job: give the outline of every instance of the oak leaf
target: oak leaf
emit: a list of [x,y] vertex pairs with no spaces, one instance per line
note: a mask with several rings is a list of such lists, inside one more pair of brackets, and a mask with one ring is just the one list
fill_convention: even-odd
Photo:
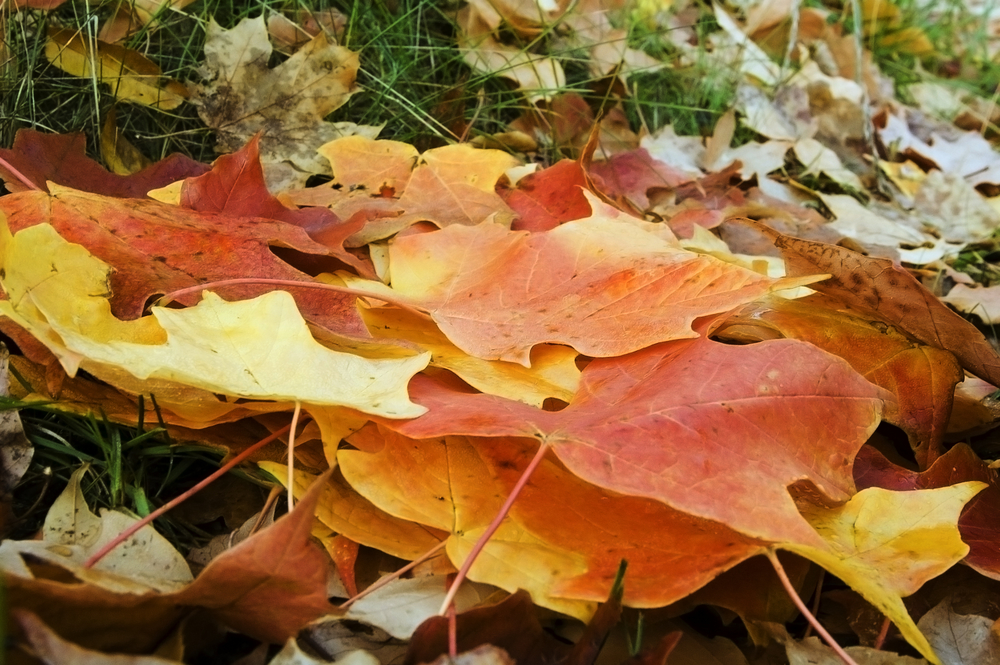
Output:
[[329,42],[323,31],[283,63],[272,69],[267,65],[272,52],[264,17],[243,19],[233,30],[225,30],[212,20],[207,31],[203,72],[207,82],[197,87],[192,99],[203,121],[217,132],[216,150],[226,153],[235,152],[261,131],[261,156],[269,188],[274,192],[301,185],[313,174],[329,174],[329,167],[315,150],[336,137],[360,134],[375,137],[379,128],[323,121],[324,117],[344,104],[357,89],[355,83],[359,62],[357,53]]

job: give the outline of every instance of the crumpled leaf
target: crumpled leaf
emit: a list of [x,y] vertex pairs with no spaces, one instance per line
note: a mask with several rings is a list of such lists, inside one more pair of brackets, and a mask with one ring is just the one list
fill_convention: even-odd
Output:
[[185,101],[188,95],[187,87],[176,81],[163,81],[161,71],[157,65],[136,51],[119,46],[95,40],[96,54],[82,33],[68,29],[50,27],[44,55],[52,64],[68,73],[79,77],[96,78],[98,82],[110,85],[112,94],[119,99],[137,103],[166,111],[175,109]]
[[153,307],[153,316],[125,322],[112,316],[107,291],[108,266],[77,245],[68,244],[48,224],[39,224],[12,235],[0,231],[4,288],[10,300],[0,302],[0,312],[32,332],[58,356],[71,377],[80,366],[113,383],[115,373],[127,373],[142,379],[162,379],[234,396],[346,406],[397,417],[414,417],[424,411],[406,398],[406,381],[428,363],[429,353],[398,360],[371,360],[327,349],[314,340],[288,292],[274,291],[252,300],[227,303],[207,290],[198,306],[182,310]]
[[352,123],[327,123],[322,118],[344,104],[356,90],[355,79],[358,67],[358,53],[330,43],[323,32],[273,70],[267,66],[272,51],[263,15],[244,19],[233,30],[224,30],[212,19],[206,36],[204,72],[207,82],[197,88],[193,100],[203,121],[217,132],[217,150],[226,153],[235,152],[262,130],[261,158],[269,188],[275,193],[293,186],[302,187],[311,174],[330,174],[328,164],[315,152],[320,146],[338,137],[359,134],[374,138],[380,128],[359,126]]
[[[200,175],[210,168],[181,154],[173,154],[143,170],[130,176],[112,174],[85,155],[86,138],[82,133],[61,135],[44,133],[31,129],[19,129],[11,149],[0,149],[0,157],[16,168],[41,190],[48,191],[48,181],[70,188],[111,197],[130,198],[145,198],[148,191],[162,187],[177,180]],[[0,174],[8,190],[13,193],[30,189],[0,164]]]
[[531,347],[546,342],[570,345],[582,354],[600,357],[622,355],[664,340],[695,336],[690,324],[698,317],[723,311],[756,298],[779,284],[757,273],[676,247],[671,236],[662,235],[662,226],[649,225],[624,215],[614,219],[600,211],[588,218],[566,223],[544,233],[513,232],[493,223],[470,227],[452,226],[437,232],[397,238],[389,248],[393,288],[387,289],[380,283],[344,279],[351,285],[377,293],[385,291],[393,302],[404,302],[429,312],[449,340],[470,355],[529,365]]
[[961,539],[957,526],[959,515],[967,502],[985,487],[985,483],[973,481],[938,489],[901,492],[870,488],[861,491],[841,507],[827,508],[804,503],[798,504],[804,516],[827,543],[823,548],[786,542],[783,547],[808,558],[824,567],[857,591],[895,623],[907,641],[932,663],[940,663],[928,641],[909,616],[901,598],[913,594],[928,580],[941,574],[964,557],[969,548]]

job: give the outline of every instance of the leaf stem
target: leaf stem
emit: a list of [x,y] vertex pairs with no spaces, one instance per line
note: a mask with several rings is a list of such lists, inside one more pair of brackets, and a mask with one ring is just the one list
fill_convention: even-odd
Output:
[[38,191],[45,191],[39,187],[6,160],[0,157],[0,166],[7,170],[15,177],[29,188]]
[[490,539],[497,530],[533,473],[544,457],[550,446],[547,442],[542,442],[538,450],[513,488],[507,499],[485,531],[480,537],[463,563],[450,587],[439,612],[439,616],[446,616],[448,609],[453,602],[459,587],[466,577],[475,560]]
[[290,429],[287,450],[287,483],[288,490],[287,495],[288,507],[288,511],[291,512],[294,504],[294,453],[296,429],[301,411],[301,402],[296,400],[291,422],[289,426]]
[[166,294],[156,301],[157,306],[163,306],[182,296],[212,288],[245,284],[259,284],[324,290],[380,300],[426,317],[426,313],[401,299],[395,298],[391,295],[318,282],[307,282],[290,280],[263,278],[237,278],[204,283],[188,287]]
[[383,576],[363,591],[341,604],[338,609],[344,610],[357,601],[405,574],[420,564],[429,559],[445,547],[447,543],[447,539],[442,541],[413,561],[393,573]]
[[234,457],[215,472],[188,490],[162,506],[134,524],[104,546],[84,563],[84,568],[91,568],[110,552],[125,541],[139,530],[192,496],[212,482],[226,473],[261,448],[277,439],[290,430],[291,424],[280,429],[256,443]]
[[774,549],[767,549],[766,554],[777,574],[780,581],[794,604],[822,638],[846,665],[858,665],[856,661],[844,650],[826,630],[801,599],[788,577]]

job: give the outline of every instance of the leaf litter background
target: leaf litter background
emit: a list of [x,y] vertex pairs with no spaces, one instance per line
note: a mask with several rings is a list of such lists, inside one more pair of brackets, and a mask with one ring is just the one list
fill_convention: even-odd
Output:
[[[0,329],[15,345],[10,395],[135,424],[138,396],[152,396],[170,430],[240,453],[254,441],[236,427],[250,419],[277,431],[298,404],[307,418],[295,441],[294,511],[275,520],[273,504],[230,534],[186,555],[147,525],[92,566],[87,560],[137,519],[123,510],[90,511],[80,486],[88,468],[76,470],[34,538],[0,543],[13,662],[196,662],[228,629],[264,644],[239,662],[286,662],[427,663],[448,652],[447,621],[435,617],[450,581],[542,445],[545,455],[455,596],[457,645],[467,662],[840,662],[805,626],[764,556],[776,551],[802,597],[814,596],[856,662],[997,663],[1000,497],[992,438],[1000,363],[993,341],[954,309],[988,325],[1000,318],[995,291],[954,268],[958,253],[989,241],[1000,223],[1000,160],[991,142],[992,104],[929,80],[909,86],[903,105],[866,52],[858,68],[853,39],[816,8],[799,8],[791,40],[790,2],[711,8],[719,31],[697,36],[683,21],[689,8],[595,0],[581,3],[469,2],[455,14],[461,55],[471,69],[506,77],[524,95],[527,110],[503,132],[426,150],[378,137],[381,128],[323,119],[354,94],[361,55],[335,43],[347,19],[334,13],[259,16],[229,29],[209,25],[200,82],[165,81],[154,62],[119,43],[135,29],[155,29],[160,3],[137,2],[113,15],[90,42],[53,24],[43,56],[71,75],[93,77],[117,99],[166,111],[192,103],[225,154],[210,166],[176,155],[152,164],[125,142],[110,114],[101,137],[111,174],[85,154],[83,137],[21,129],[0,163],[7,194],[0,199]],[[598,116],[566,82],[558,51],[521,50],[509,40],[547,32],[587,55],[587,66],[621,95],[633,74],[701,57],[741,73],[734,106],[705,138],[630,124],[613,102]],[[863,4],[863,18],[884,44],[917,55],[932,47],[918,27],[903,26],[893,5]],[[669,30],[678,61],[672,64],[628,45],[622,14]],[[31,454],[10,415],[2,469],[6,504]],[[342,608],[332,604],[427,551],[434,553],[409,574]],[[289,478],[281,440],[253,458],[278,483]],[[714,632],[676,619],[699,605],[715,608]],[[27,1],[20,11],[44,11],[60,3]],[[639,614],[641,608],[644,640],[630,650]],[[622,560],[628,561],[623,588],[612,589]],[[272,67],[275,45],[292,56]]]

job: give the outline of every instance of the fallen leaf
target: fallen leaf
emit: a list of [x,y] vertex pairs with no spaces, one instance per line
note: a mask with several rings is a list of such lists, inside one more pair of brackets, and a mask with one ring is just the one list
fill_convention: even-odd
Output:
[[294,636],[307,624],[334,609],[326,599],[328,560],[325,554],[309,540],[314,511],[328,476],[324,473],[301,498],[294,510],[273,524],[215,558],[190,585],[172,598],[179,605],[192,605],[208,609],[211,616],[232,629],[266,642],[283,643]]
[[819,296],[790,300],[771,296],[749,305],[730,318],[715,331],[716,336],[743,342],[774,338],[773,331],[782,336],[806,341],[847,360],[853,368],[873,383],[895,394],[896,401],[888,404],[883,418],[907,431],[920,468],[925,468],[944,452],[943,443],[956,385],[965,377],[952,353],[915,343],[897,329],[869,319],[840,305],[839,301]]
[[13,620],[20,629],[25,641],[29,644],[32,653],[48,665],[97,665],[102,663],[108,665],[181,665],[179,661],[153,656],[141,656],[103,653],[83,648],[63,639],[55,632],[47,626],[33,613],[22,610],[13,610]]
[[447,338],[464,351],[480,358],[516,362],[529,367],[531,347],[542,342],[567,344],[586,355],[603,357],[625,354],[660,341],[695,336],[690,324],[695,318],[727,310],[758,297],[777,284],[757,273],[679,248],[643,227],[643,223],[626,216],[614,219],[599,212],[586,219],[565,223],[545,233],[512,232],[494,223],[470,227],[452,226],[437,232],[397,238],[391,246],[392,290],[379,283],[348,281],[362,288],[391,293],[394,301],[406,302],[429,312]]
[[[702,338],[664,343],[623,357],[593,360],[583,372],[581,386],[570,405],[559,412],[547,412],[492,396],[463,393],[420,375],[409,386],[414,399],[430,410],[421,419],[403,422],[382,421],[385,426],[417,439],[456,433],[483,436],[537,437],[548,442],[568,469],[593,485],[635,496],[653,498],[687,514],[714,521],[752,537],[775,541],[815,542],[817,535],[802,519],[786,489],[788,485],[807,480],[832,500],[844,501],[854,493],[850,462],[878,423],[886,393],[858,375],[844,361],[803,342],[779,340],[739,347],[719,344]],[[727,441],[726,456],[712,453],[718,441]],[[804,439],[814,443],[808,449],[800,445]]]
[[22,560],[25,555],[65,569],[82,582],[95,585],[112,592],[140,594],[152,591],[167,592],[177,591],[193,580],[191,572],[180,553],[150,525],[145,526],[90,568],[83,566],[87,560],[139,519],[118,510],[102,510],[100,517],[92,513],[86,504],[80,484],[90,465],[85,465],[73,472],[66,487],[53,504],[46,516],[41,540],[5,540],[0,546],[0,564],[6,574],[32,578],[32,573]]
[[589,180],[586,172],[578,161],[563,159],[548,168],[532,173],[518,181],[515,189],[502,191],[506,203],[518,217],[511,224],[512,230],[525,230],[534,232],[547,231],[562,223],[587,217],[591,214],[591,206],[582,191],[589,188]]
[[[456,636],[459,650],[467,651],[486,644],[499,646],[516,662],[557,662],[569,652],[568,646],[545,631],[538,619],[530,598],[526,592],[518,591],[499,603],[466,611],[456,616]],[[418,628],[411,641],[403,662],[407,665],[430,662],[440,656],[448,653],[448,631],[447,618],[435,617],[428,620]]]
[[1000,357],[985,338],[974,326],[957,315],[926,289],[907,271],[887,260],[867,257],[842,247],[785,236],[761,224],[749,222],[752,227],[770,239],[783,254],[789,275],[824,273],[833,275],[830,279],[815,284],[812,288],[839,300],[859,311],[869,312],[926,344],[952,352],[965,369],[995,385],[1000,384]]
[[948,665],[989,665],[1000,661],[1000,635],[996,622],[983,616],[958,614],[952,608],[952,599],[945,599],[923,616],[918,625],[944,663]]
[[1000,214],[967,180],[956,173],[949,173],[933,170],[921,181],[912,201],[923,220],[936,229],[944,240],[953,243],[968,243],[989,238],[1000,224]]
[[[738,535],[725,526],[685,515],[654,501],[602,490],[582,481],[551,460],[543,460],[504,522],[470,570],[470,578],[510,590],[527,589],[538,604],[585,618],[593,612],[594,603],[606,599],[622,559],[628,560],[630,573],[646,582],[626,587],[625,604],[638,607],[657,607],[684,597],[720,572],[761,551],[764,543]],[[503,500],[509,494],[537,448],[530,439],[480,439],[452,436],[417,442],[371,424],[348,439],[359,451],[341,450],[337,457],[345,476],[354,488],[386,512],[451,533],[447,548],[450,559],[459,566]]]
[[926,581],[941,574],[964,557],[970,548],[961,539],[957,525],[960,513],[967,502],[984,488],[987,484],[973,481],[938,489],[898,492],[871,487],[860,492],[843,505],[835,508],[826,508],[800,502],[799,506],[804,516],[827,543],[823,548],[787,542],[783,547],[808,558],[831,572],[868,600],[893,621],[907,641],[932,663],[940,663],[931,646],[910,617],[901,599],[916,592]]
[[854,475],[859,487],[878,487],[899,491],[946,487],[967,481],[987,482],[988,487],[970,500],[957,523],[963,539],[971,547],[964,561],[981,574],[994,579],[1000,579],[1000,559],[995,544],[1000,528],[1000,484],[997,480],[997,474],[964,443],[959,443],[941,457],[927,469],[919,473],[896,466],[868,445],[862,449],[855,462]]
[[951,305],[961,312],[976,315],[985,325],[992,325],[1000,322],[1000,286],[981,287],[971,288],[963,284],[957,284],[940,300]]
[[[363,545],[375,548],[403,559],[414,560],[441,543],[445,533],[392,515],[375,506],[348,484],[338,472],[334,472],[324,488],[316,510],[316,518],[329,528]],[[312,475],[297,469],[294,475],[294,493],[297,498],[304,494],[315,480]],[[287,466],[272,462],[259,462],[260,466],[284,484],[287,480]]]
[[[236,217],[259,217],[283,221],[301,227],[316,241],[326,245],[335,257],[365,276],[374,277],[374,270],[369,263],[343,249],[343,239],[356,232],[358,224],[343,221],[330,211],[323,208],[294,209],[286,206],[267,191],[259,154],[259,136],[255,136],[249,143],[234,154],[221,156],[214,164],[211,171],[203,175],[186,179],[182,185],[179,203],[183,207],[201,212],[218,213]],[[314,260],[313,269],[317,271],[335,269]]]
[[69,29],[51,27],[49,31],[45,49],[45,56],[53,65],[74,76],[92,78],[111,87],[111,94],[119,99],[137,103],[165,111],[173,110],[187,100],[188,94],[187,88],[178,81],[163,80],[161,71],[157,65],[136,51],[96,40],[90,45],[83,34]]
[[137,149],[127,140],[117,127],[117,114],[114,106],[108,111],[101,131],[100,142],[102,159],[112,172],[119,175],[130,175],[139,172],[153,164]]
[[671,189],[692,179],[687,172],[680,171],[668,164],[655,159],[643,148],[613,155],[605,161],[592,163],[588,171],[594,179],[597,188],[612,200],[623,199],[633,206],[637,211],[645,211],[651,206],[646,192],[654,188]]
[[480,391],[524,402],[540,408],[546,398],[554,397],[568,403],[578,387],[580,372],[576,365],[577,352],[570,347],[553,345],[537,345],[532,349],[530,367],[508,362],[484,360],[466,354],[448,340],[430,319],[399,309],[361,309],[361,314],[374,338],[401,339],[414,343],[418,348],[431,353],[431,365],[452,371],[468,383]]
[[256,18],[244,18],[233,30],[225,30],[212,20],[206,35],[204,74],[207,82],[198,87],[192,99],[203,121],[217,132],[216,150],[227,153],[235,152],[259,132],[263,132],[260,150],[267,183],[273,193],[294,186],[301,187],[312,174],[330,174],[328,163],[315,152],[322,145],[338,137],[359,134],[375,137],[379,128],[358,126],[352,123],[327,123],[323,118],[344,104],[356,90],[355,79],[358,67],[358,54],[329,42],[322,32],[282,64],[272,69],[267,65],[273,49],[269,43],[264,18],[262,14]]
[[[130,176],[123,176],[110,173],[99,164],[87,157],[85,153],[86,137],[82,134],[46,134],[30,129],[19,129],[11,149],[0,149],[0,157],[16,168],[38,188],[48,192],[47,181],[70,188],[111,197],[130,198],[145,198],[148,191],[162,187],[180,179],[196,176],[208,171],[209,167],[180,154],[174,154]],[[27,191],[28,187],[0,164],[0,175],[11,193]]]
[[233,396],[347,406],[410,418],[423,412],[406,397],[406,381],[427,364],[429,353],[399,360],[371,360],[330,350],[316,342],[287,292],[274,291],[252,300],[227,302],[207,290],[198,306],[182,310],[153,307],[153,316],[125,322],[112,316],[107,291],[108,266],[79,246],[67,243],[48,224],[39,224],[2,239],[3,286],[10,300],[0,302],[0,311],[31,331],[58,356],[71,377],[81,365],[114,384],[114,374],[167,380]]
[[[353,603],[343,617],[379,627],[398,639],[408,640],[424,621],[437,615],[448,589],[448,575],[432,575],[408,579],[396,579]],[[480,602],[479,594],[468,584],[460,588],[454,599],[456,612],[463,612]]]
[[[330,249],[309,239],[304,229],[279,221],[197,212],[151,200],[113,199],[51,185],[52,195],[34,191],[0,198],[0,213],[5,213],[14,232],[48,221],[66,240],[82,244],[97,257],[114,267],[110,277],[112,313],[125,320],[140,317],[150,297],[233,276],[315,282],[311,277],[277,257],[270,247],[283,248],[329,261]],[[296,292],[296,302],[311,322],[342,336],[368,338],[368,334],[355,309],[355,297],[311,289]],[[252,284],[243,286],[220,287],[219,292],[230,299],[247,298],[271,291],[272,286]],[[194,304],[201,296],[191,294],[178,298],[182,304]]]
[[483,17],[480,10],[488,5],[484,3],[476,3],[459,10],[457,18],[459,36],[458,45],[464,61],[474,70],[486,74],[493,74],[513,80],[519,88],[526,92],[530,101],[549,98],[564,88],[566,84],[565,74],[559,60],[534,54],[527,50],[503,44],[493,36],[493,29]]

